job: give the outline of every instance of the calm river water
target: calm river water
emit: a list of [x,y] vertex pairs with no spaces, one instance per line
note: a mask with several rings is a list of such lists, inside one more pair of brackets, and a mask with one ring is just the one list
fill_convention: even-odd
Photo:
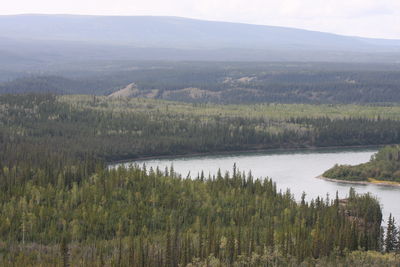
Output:
[[[338,191],[340,197],[346,197],[349,191],[350,187],[354,187],[358,193],[370,192],[380,200],[383,209],[384,219],[385,221],[391,212],[399,222],[400,220],[400,187],[394,187],[374,185],[362,185],[333,182],[317,179],[316,177],[335,164],[356,164],[367,162],[377,149],[323,149],[319,150],[290,151],[280,152],[254,152],[230,154],[168,158],[136,161],[133,163],[141,164],[146,163],[147,168],[159,166],[162,171],[167,166],[173,165],[175,171],[186,177],[190,171],[190,176],[195,177],[203,170],[205,175],[215,175],[220,168],[223,175],[227,171],[231,171],[235,162],[240,171],[248,172],[250,170],[255,178],[271,177],[276,183],[278,188],[285,191],[288,187],[297,200],[299,200],[303,191],[306,192],[308,200],[320,196],[325,198],[328,193],[332,199]],[[132,163],[123,163],[128,165]]]

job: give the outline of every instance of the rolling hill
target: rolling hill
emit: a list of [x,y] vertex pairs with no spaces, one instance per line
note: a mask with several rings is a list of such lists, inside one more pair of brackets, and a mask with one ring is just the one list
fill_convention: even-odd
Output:
[[224,60],[249,61],[329,61],[372,62],[400,62],[400,40],[373,39],[344,36],[326,33],[291,28],[198,20],[177,17],[135,16],[126,17],[120,16],[41,15],[13,15],[9,16],[0,16],[0,50],[4,54],[11,55],[16,54],[20,58],[48,63],[81,60],[118,60],[122,59],[137,60],[211,60],[220,61]]

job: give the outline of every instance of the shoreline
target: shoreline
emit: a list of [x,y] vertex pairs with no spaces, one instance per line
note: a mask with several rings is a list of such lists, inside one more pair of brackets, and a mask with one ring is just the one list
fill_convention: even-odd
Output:
[[355,146],[337,146],[315,147],[308,147],[286,148],[281,148],[259,149],[238,150],[224,151],[208,152],[188,153],[169,155],[165,155],[143,156],[139,157],[113,161],[107,162],[107,166],[126,163],[131,162],[147,160],[156,159],[170,159],[186,157],[190,157],[209,156],[215,155],[238,154],[242,154],[258,152],[262,153],[265,152],[272,152],[270,153],[279,152],[289,152],[294,151],[292,152],[305,151],[320,151],[334,149],[369,149],[378,148],[376,149],[387,145],[359,145]]
[[319,179],[326,180],[326,181],[342,183],[353,184],[372,185],[385,186],[396,187],[400,187],[400,183],[395,183],[387,181],[385,181],[373,180],[376,182],[364,181],[353,181],[337,179],[330,178],[320,175],[315,178]]

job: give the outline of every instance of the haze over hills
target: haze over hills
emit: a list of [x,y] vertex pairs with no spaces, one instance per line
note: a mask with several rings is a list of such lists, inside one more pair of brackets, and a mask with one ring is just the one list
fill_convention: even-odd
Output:
[[210,21],[171,17],[133,16],[129,17],[115,16],[40,15],[13,15],[11,16],[0,16],[0,58],[2,62],[20,66],[24,63],[29,65],[80,60],[203,60],[264,61],[336,61],[359,62],[400,62],[400,40],[370,39],[366,38],[343,36],[333,34],[290,28]]
[[112,16],[38,15],[0,16],[0,93],[50,92],[60,94],[87,94],[108,95],[121,89],[126,91],[118,92],[134,97],[144,97],[194,102],[239,103],[275,102],[296,103],[358,103],[399,102],[398,76],[400,64],[400,40],[369,39],[289,28],[209,21],[172,17],[135,16],[131,17]]

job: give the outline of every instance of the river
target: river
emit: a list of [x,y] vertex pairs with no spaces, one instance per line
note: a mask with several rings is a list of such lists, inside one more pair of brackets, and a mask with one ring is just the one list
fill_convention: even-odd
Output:
[[[190,176],[195,177],[203,170],[205,175],[215,175],[220,168],[223,175],[226,171],[231,171],[235,162],[238,169],[247,173],[250,169],[255,178],[271,177],[276,183],[278,188],[285,192],[288,187],[296,200],[300,199],[302,192],[306,192],[307,200],[320,196],[325,198],[328,193],[333,199],[337,192],[341,198],[346,197],[349,191],[350,187],[354,187],[358,193],[363,193],[370,192],[379,199],[383,209],[384,220],[385,222],[391,212],[397,220],[400,221],[400,187],[394,187],[370,184],[366,185],[358,184],[351,184],[327,181],[315,178],[335,164],[357,164],[367,162],[370,158],[377,150],[375,149],[329,149],[263,152],[249,152],[229,154],[196,156],[142,160],[133,162],[142,165],[144,162],[148,168],[158,166],[162,170],[173,165],[175,172],[180,173],[184,177]],[[132,164],[128,162],[123,164]]]

